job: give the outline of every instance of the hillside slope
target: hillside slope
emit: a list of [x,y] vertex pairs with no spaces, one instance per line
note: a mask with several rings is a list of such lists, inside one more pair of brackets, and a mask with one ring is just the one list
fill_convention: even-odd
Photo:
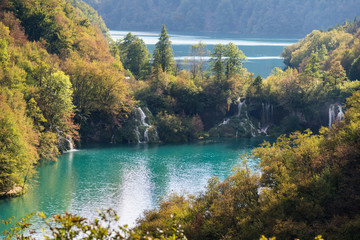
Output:
[[187,31],[200,32],[204,31],[217,32],[234,32],[248,35],[263,36],[265,35],[284,36],[292,35],[301,36],[310,32],[314,29],[326,29],[329,27],[345,21],[346,19],[351,20],[359,13],[359,2],[355,0],[343,1],[345,0],[334,0],[316,1],[306,0],[302,1],[290,0],[271,0],[267,1],[261,0],[197,0],[193,1],[185,0],[176,0],[170,1],[156,0],[84,0],[96,9],[103,18],[110,29],[133,30],[158,30],[162,24],[166,24],[170,31]]

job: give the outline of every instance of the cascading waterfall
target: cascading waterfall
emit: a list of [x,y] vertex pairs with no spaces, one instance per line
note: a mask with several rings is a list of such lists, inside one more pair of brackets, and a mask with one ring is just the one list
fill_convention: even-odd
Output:
[[115,136],[114,134],[113,134],[110,141],[111,144],[115,144],[116,143]]
[[329,124],[328,122],[329,128],[331,128],[331,126],[335,119],[335,107],[334,105],[330,105],[329,110]]
[[147,130],[144,131],[144,140],[145,142],[149,142],[149,135],[148,137],[149,133],[149,127],[145,129]]
[[135,129],[135,133],[137,137],[138,143],[141,143],[140,134],[139,129],[137,126]]
[[329,107],[329,121],[328,125],[330,129],[332,125],[335,121],[340,121],[344,120],[344,114],[342,108],[342,106],[338,104],[331,104]]
[[66,138],[65,138],[68,143],[69,149],[68,151],[73,151],[74,149],[72,139],[70,135],[66,135]]
[[70,135],[66,135],[64,132],[57,128],[56,128],[58,139],[59,148],[61,151],[68,152],[76,151],[78,150],[74,149],[74,144],[71,136]]
[[245,108],[247,107],[246,102],[246,100],[241,101],[241,97],[239,97],[238,100],[238,112],[236,116],[236,117],[240,118],[241,116],[241,112],[244,111],[245,115],[244,122],[241,122],[240,124],[243,128],[246,133],[249,129],[251,134],[252,137],[256,137],[256,133],[257,133],[256,129],[253,124],[249,117],[247,109],[243,110],[244,106]]
[[338,109],[338,113],[336,118],[339,122],[340,121],[344,120],[344,114],[342,110],[342,108],[339,104]]
[[262,103],[262,109],[261,120],[258,125],[258,130],[257,130],[259,134],[263,134],[267,135],[267,131],[273,121],[273,105],[269,103]]
[[145,126],[149,127],[150,125],[146,123],[145,118],[146,120],[146,116],[142,109],[139,107],[138,106],[139,115],[140,113],[140,118],[142,126]]
[[[153,140],[153,142],[157,142],[160,140],[159,139],[156,127],[152,125],[151,125],[150,121],[148,124],[146,121],[146,115],[142,109],[140,108],[142,107],[139,107],[136,109],[139,114],[139,118],[137,121],[139,122],[139,126],[136,126],[135,130],[134,130],[139,144],[140,143],[147,143]],[[143,134],[141,134],[139,127],[145,129],[143,132]],[[152,134],[152,138],[151,140],[149,135],[151,131],[153,132]],[[151,113],[147,108],[146,110],[150,113]]]
[[241,97],[239,97],[238,100],[238,112],[236,116],[239,117],[241,116],[241,110],[243,106],[244,104],[245,106],[245,98],[242,102],[241,99]]
[[[239,97],[237,101],[238,103],[237,105],[238,109],[237,113],[233,117],[224,119],[222,123],[218,124],[218,127],[222,127],[230,123],[235,118],[240,119],[240,125],[243,129],[245,134],[249,134],[253,137],[260,135],[268,135],[267,131],[271,125],[273,120],[273,105],[269,103],[262,104],[262,108],[261,119],[258,123],[257,129],[254,124],[250,118],[247,108],[246,100]],[[229,127],[235,128],[235,136],[238,137],[238,130],[232,123]]]
[[261,127],[259,123],[259,127],[258,130],[257,130],[259,134],[266,134],[264,135],[268,136],[267,131],[269,127],[269,125],[265,126],[266,127]]
[[225,125],[229,123],[230,119],[231,118],[226,118],[228,119],[224,119],[224,121],[217,126],[220,126]]
[[262,110],[261,123],[263,126],[268,125],[270,125],[273,120],[273,108],[272,104],[268,103],[262,103]]
[[[262,104],[262,121],[263,125],[262,127],[259,121],[259,126],[260,127],[256,128],[255,127],[252,121],[251,121],[247,110],[245,108],[245,123],[242,122],[241,125],[245,131],[246,132],[247,132],[249,128],[252,137],[256,137],[258,133],[259,134],[263,134],[267,135],[267,131],[272,121],[273,111],[273,106],[269,103],[265,103],[267,104]],[[240,118],[243,107],[247,107],[245,100],[245,98],[242,102],[240,97],[239,96],[238,103],[238,112],[236,116]]]

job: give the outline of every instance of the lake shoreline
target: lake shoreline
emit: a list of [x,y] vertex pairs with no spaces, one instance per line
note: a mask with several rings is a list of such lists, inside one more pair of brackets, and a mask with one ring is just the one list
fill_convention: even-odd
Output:
[[[152,209],[157,206],[159,197],[163,197],[172,192],[194,194],[203,190],[211,177],[215,176],[222,180],[233,174],[231,170],[241,162],[240,154],[249,154],[253,148],[258,146],[265,140],[270,138],[223,139],[217,138],[185,143],[143,144],[83,144],[79,151],[65,153],[60,156],[58,161],[41,164],[37,167],[37,184],[20,197],[1,199],[0,204],[0,216],[5,220],[12,216],[17,219],[31,212],[42,211],[48,216],[68,211],[91,219],[96,212],[95,209],[101,209],[112,208],[119,213],[122,224],[128,224],[134,222],[139,215],[146,209]],[[249,165],[253,167],[257,166],[257,161],[250,161]],[[0,232],[4,229],[0,228]]]

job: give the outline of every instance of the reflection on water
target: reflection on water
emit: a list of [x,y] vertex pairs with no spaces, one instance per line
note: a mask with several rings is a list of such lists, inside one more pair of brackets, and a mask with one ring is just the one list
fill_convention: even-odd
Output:
[[[144,210],[153,208],[158,205],[158,199],[172,192],[193,194],[203,190],[209,178],[216,175],[221,181],[231,174],[232,168],[241,162],[239,154],[246,153],[263,141],[263,139],[238,139],[238,140],[213,143],[199,143],[175,145],[128,145],[89,147],[76,152],[70,152],[63,155],[58,161],[44,164],[39,167],[39,173],[38,182],[35,187],[22,197],[8,200],[0,200],[0,219],[6,219],[12,216],[18,218],[28,213],[36,211],[43,211],[47,216],[67,211],[91,218],[97,216],[96,210],[111,208],[115,209],[120,215],[120,223],[133,225],[136,219]],[[256,161],[249,162],[252,167],[256,166]]]

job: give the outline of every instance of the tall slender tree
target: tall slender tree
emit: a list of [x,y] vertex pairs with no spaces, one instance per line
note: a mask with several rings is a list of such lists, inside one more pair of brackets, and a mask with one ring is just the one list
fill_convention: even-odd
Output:
[[171,45],[170,37],[167,32],[165,25],[164,26],[163,24],[161,33],[158,41],[155,46],[154,57],[154,63],[159,64],[160,64],[161,67],[163,71],[173,73],[175,70],[175,64],[174,57]]
[[211,57],[210,61],[211,69],[213,72],[217,81],[222,81],[224,76],[224,65],[223,61],[224,55],[224,45],[220,44],[218,44],[214,46],[213,51],[211,54],[212,59]]
[[240,73],[242,68],[242,64],[245,59],[246,61],[246,58],[242,51],[233,43],[230,42],[230,43],[226,45],[225,50],[225,56],[224,60],[225,64],[225,71],[226,79],[228,79],[234,75]]
[[198,44],[195,44],[191,46],[191,56],[193,57],[191,67],[191,71],[194,79],[197,75],[200,75],[201,79],[203,79],[203,57],[207,56],[209,54],[209,50],[207,50],[206,45],[200,41]]

